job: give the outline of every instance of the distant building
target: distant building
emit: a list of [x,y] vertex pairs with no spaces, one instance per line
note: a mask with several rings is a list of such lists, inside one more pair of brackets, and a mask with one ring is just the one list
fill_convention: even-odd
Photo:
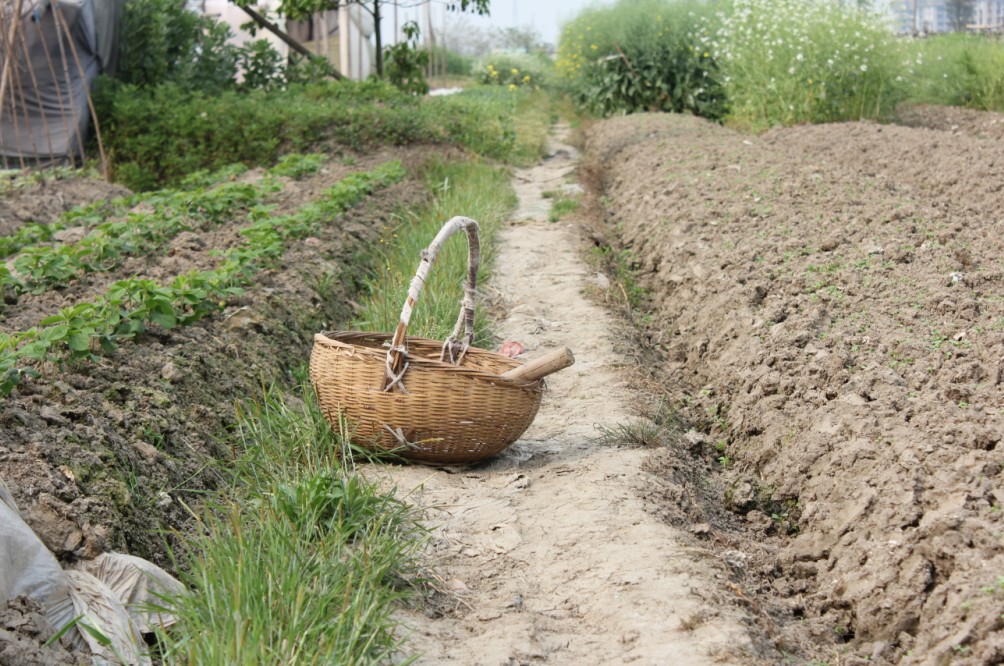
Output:
[[[324,57],[348,78],[362,81],[375,71],[375,49],[370,39],[374,30],[372,17],[357,3],[342,6],[341,11],[329,11],[318,13],[306,19],[295,21],[278,20],[278,26],[311,52]],[[233,34],[231,42],[238,46],[255,39],[267,39],[276,51],[285,56],[288,52],[288,45],[267,31],[258,29],[256,37],[241,29],[241,25],[249,22],[249,16],[229,0],[189,0],[189,6],[229,25]],[[273,17],[280,0],[259,0],[256,5],[263,10],[270,10]],[[339,30],[344,22],[347,30]],[[343,44],[343,33],[348,37]]]
[[[889,6],[894,30],[902,34],[928,34],[953,31],[952,17],[947,0],[892,0]],[[1004,0],[976,0],[970,20],[967,24],[968,30],[987,32],[1000,32],[1004,27]]]
[[982,0],[976,3],[972,19],[972,29],[977,31],[994,32],[1000,32],[1004,31],[1004,0]]

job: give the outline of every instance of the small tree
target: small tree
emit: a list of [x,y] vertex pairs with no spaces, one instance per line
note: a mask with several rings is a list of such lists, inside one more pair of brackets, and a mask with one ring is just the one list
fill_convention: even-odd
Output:
[[975,0],[947,0],[946,6],[953,31],[959,32],[963,31],[972,19],[975,8]]
[[387,48],[387,78],[393,85],[407,93],[421,95],[428,93],[429,85],[425,78],[424,73],[429,61],[429,53],[418,48],[419,27],[413,20],[402,25],[406,40]]
[[[287,18],[294,20],[305,19],[318,12],[336,10],[343,5],[358,5],[374,18],[376,45],[376,63],[377,73],[381,78],[384,74],[383,59],[383,47],[380,26],[384,6],[415,6],[410,0],[281,0],[277,12]],[[448,11],[473,12],[480,15],[490,14],[490,0],[457,0],[446,4]],[[254,0],[230,0],[240,7],[248,7],[254,4]]]

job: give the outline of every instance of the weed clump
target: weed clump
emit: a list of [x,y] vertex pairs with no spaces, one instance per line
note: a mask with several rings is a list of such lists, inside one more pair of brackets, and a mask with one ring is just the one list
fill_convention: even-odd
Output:
[[700,4],[655,0],[633,1],[623,0],[612,7],[586,10],[564,27],[558,49],[557,73],[580,108],[602,116],[623,112],[654,111],[689,112],[713,119],[721,119],[727,111],[726,98],[720,83],[717,64],[712,54],[694,49],[691,34],[697,28]]

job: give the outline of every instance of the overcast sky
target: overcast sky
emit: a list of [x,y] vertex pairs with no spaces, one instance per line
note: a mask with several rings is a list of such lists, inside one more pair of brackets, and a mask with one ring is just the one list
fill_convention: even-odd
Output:
[[[491,14],[488,18],[468,15],[466,20],[473,25],[485,27],[531,27],[539,33],[544,41],[556,44],[560,33],[560,27],[563,22],[575,17],[580,10],[588,6],[610,4],[613,0],[491,0]],[[436,25],[441,24],[445,2],[441,0],[433,0],[433,20]],[[401,9],[399,20],[400,25],[410,19],[418,19],[420,9]],[[384,23],[385,34],[394,31],[388,26],[389,20]],[[409,0],[402,0],[402,7],[410,4]]]
[[581,9],[587,6],[607,3],[600,3],[595,0],[491,0],[491,17],[486,21],[482,19],[486,24],[502,27],[522,27],[531,26],[540,33],[544,41],[556,44],[560,33],[560,24],[575,17]]

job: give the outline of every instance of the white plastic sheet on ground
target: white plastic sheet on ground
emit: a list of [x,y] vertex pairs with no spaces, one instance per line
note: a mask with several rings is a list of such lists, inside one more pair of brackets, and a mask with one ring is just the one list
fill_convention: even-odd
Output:
[[22,595],[38,601],[51,625],[59,630],[76,621],[76,625],[66,634],[75,647],[89,646],[94,665],[125,663],[143,665],[151,664],[142,635],[172,624],[177,620],[164,609],[164,598],[184,593],[182,584],[156,565],[137,557],[115,553],[104,553],[94,560],[78,563],[74,569],[64,571],[52,554],[24,521],[5,484],[0,479],[0,599],[6,601]]

